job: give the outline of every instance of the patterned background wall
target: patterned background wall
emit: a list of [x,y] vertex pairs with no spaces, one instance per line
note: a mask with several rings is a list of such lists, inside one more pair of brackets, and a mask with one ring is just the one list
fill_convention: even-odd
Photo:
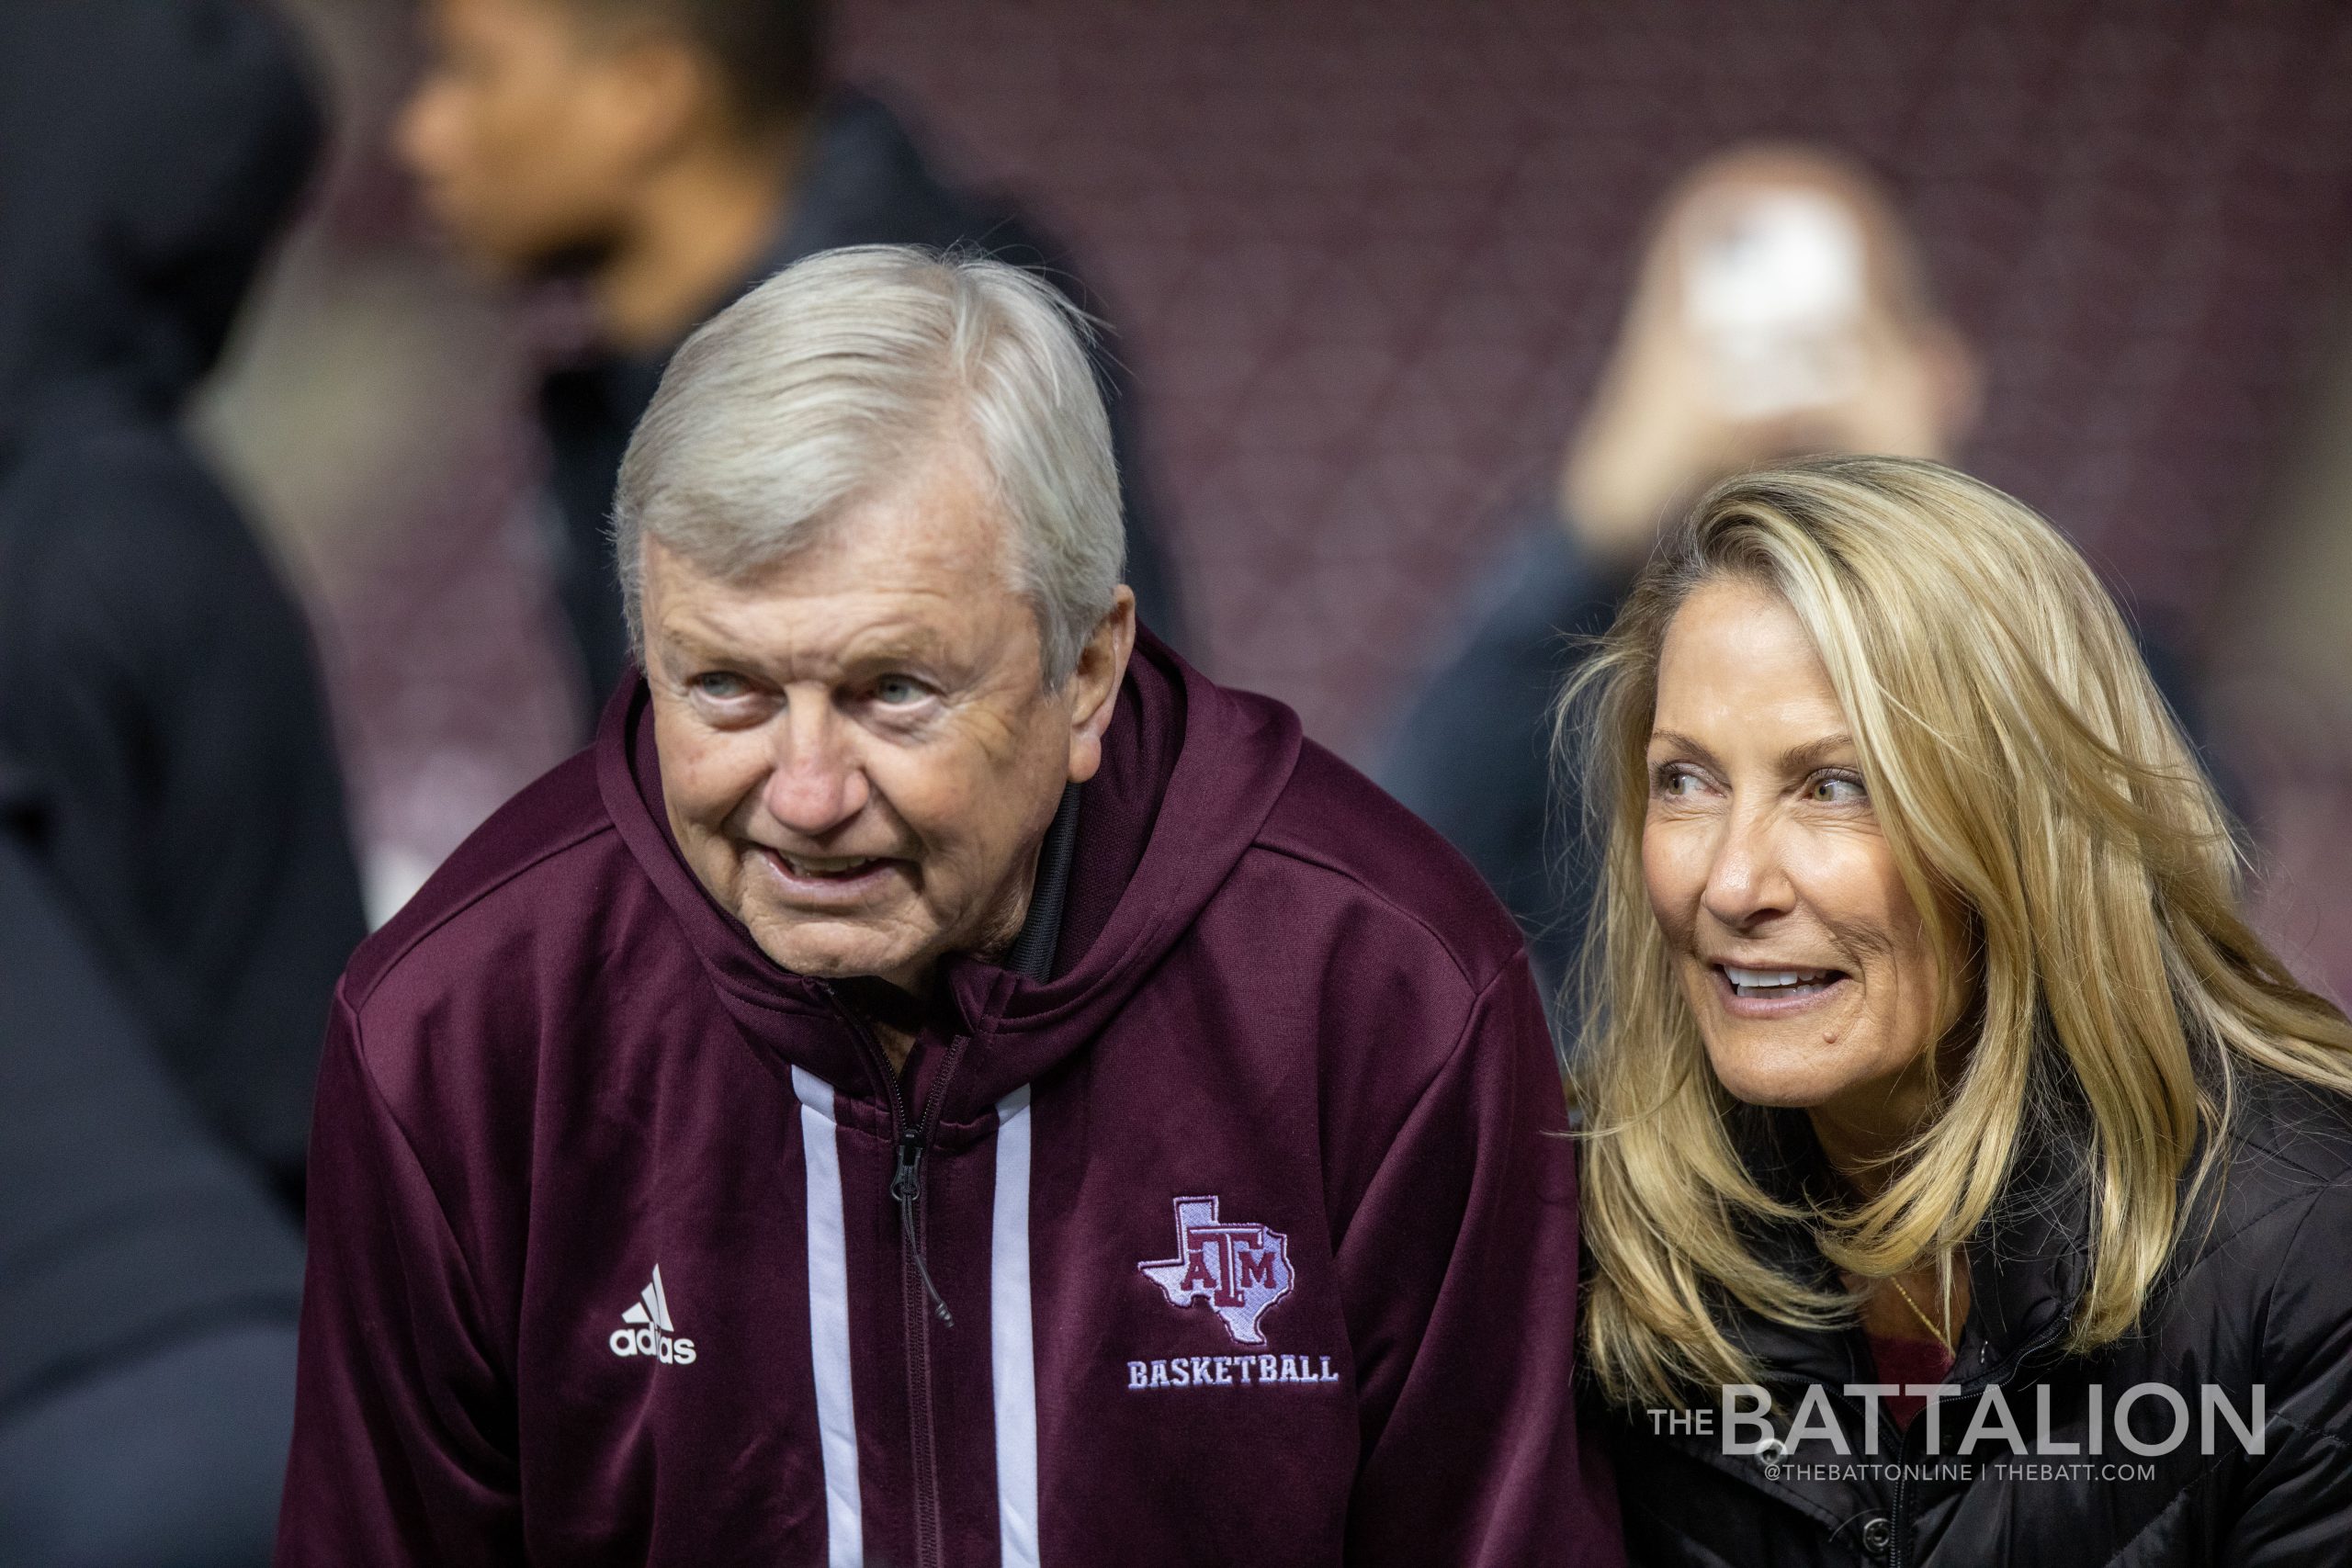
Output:
[[[2233,593],[2352,260],[2352,8],[2310,0],[2259,5],[1649,0],[854,0],[844,7],[846,73],[880,88],[966,176],[1013,187],[1074,249],[1112,303],[1143,406],[1206,665],[1295,703],[1314,735],[1363,758],[1451,629],[1454,599],[1496,545],[1510,502],[1548,482],[1614,332],[1645,217],[1674,176],[1708,152],[1749,136],[1803,139],[1851,152],[1890,180],[1922,238],[1936,287],[1986,359],[1986,415],[1962,460],[2055,517],[2197,657],[2227,649]],[[335,62],[349,116],[344,159],[218,423],[316,592],[355,755],[364,826],[380,852],[419,868],[566,743],[564,671],[551,651],[526,512],[535,459],[521,422],[528,325],[450,284],[379,151],[382,113],[407,66],[401,7],[316,1],[306,10]],[[2288,847],[2304,883],[2337,887],[2352,807],[2348,770]],[[2342,984],[2352,980],[2347,933],[2295,892],[2274,897],[2274,919]],[[316,375],[373,352],[387,365],[368,412],[314,408]],[[2242,764],[2259,797],[2274,782],[2257,735]]]
[[1390,0],[1208,4],[854,6],[856,62],[965,145],[967,165],[1028,191],[1070,232],[1117,301],[1143,376],[1217,668],[1289,695],[1320,734],[1359,739],[1440,631],[1447,597],[1513,491],[1547,479],[1611,338],[1644,220],[1668,182],[1710,150],[1751,136],[1792,136],[1848,149],[1893,179],[1921,234],[1937,285],[1988,358],[1986,418],[1969,461],[2070,528],[2146,602],[2198,622],[2254,514],[2287,399],[2308,367],[2305,334],[2352,259],[2352,38],[2342,6],[1901,4],[1488,3],[1448,7]]

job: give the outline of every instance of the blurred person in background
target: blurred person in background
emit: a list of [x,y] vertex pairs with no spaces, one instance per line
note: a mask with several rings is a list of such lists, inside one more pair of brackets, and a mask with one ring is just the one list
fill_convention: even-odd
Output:
[[[885,106],[827,82],[825,0],[429,0],[432,60],[400,122],[399,150],[422,181],[427,203],[468,256],[495,277],[514,281],[575,279],[584,284],[594,343],[545,378],[538,406],[549,450],[549,534],[559,598],[577,647],[592,707],[617,685],[628,657],[606,530],[619,460],[672,351],[695,325],[786,264],[828,248],[882,243],[974,248],[1038,271],[1100,315],[1062,257],[1008,205],[950,188]],[[1185,641],[1181,608],[1141,457],[1125,370],[1098,346],[1092,367],[1111,407],[1128,535],[1130,577],[1144,621],[1173,644]]]
[[1548,998],[1574,964],[1595,873],[1572,776],[1553,793],[1551,702],[1588,639],[1603,632],[1668,517],[1726,472],[1799,452],[1874,452],[1941,458],[1951,454],[1975,418],[1978,376],[1973,353],[1932,300],[1918,248],[1884,192],[1849,160],[1804,148],[1748,145],[1702,163],[1671,194],[1646,244],[1623,326],[1588,415],[1568,445],[1554,491],[1534,507],[1499,566],[1468,606],[1469,640],[1409,706],[1379,774],[1384,784],[1465,852],[1522,923]]
[[365,928],[338,766],[305,620],[249,525],[179,430],[181,407],[215,362],[266,250],[288,221],[320,140],[319,117],[288,32],[271,14],[237,0],[6,0],[0,4],[0,756],[27,781],[34,856],[154,1046],[209,1122],[292,1199],[300,1188],[316,1055],[334,980]]
[[53,1568],[259,1568],[268,1562],[292,1419],[300,1238],[248,1163],[224,1148],[172,1076],[56,892],[26,833],[32,803],[17,778],[0,777],[0,1314],[14,1327],[0,1342],[0,1562]]

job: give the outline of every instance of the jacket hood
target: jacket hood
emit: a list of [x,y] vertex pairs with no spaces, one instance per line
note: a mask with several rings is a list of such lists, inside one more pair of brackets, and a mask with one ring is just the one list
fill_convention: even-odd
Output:
[[0,441],[12,437],[56,389],[94,380],[131,389],[142,402],[168,412],[214,364],[266,247],[282,228],[314,162],[322,128],[293,39],[279,18],[245,0],[0,0]]
[[[1216,894],[1279,800],[1297,762],[1303,739],[1295,714],[1279,702],[1216,686],[1147,632],[1140,635],[1105,742],[1102,768],[1079,791],[1080,807],[1054,970],[1040,979],[965,954],[944,963],[941,987],[973,1039],[943,1110],[945,1122],[979,1120],[1007,1093],[1031,1081],[1098,1034]],[[867,1069],[848,1030],[810,1030],[810,1021],[840,1013],[832,986],[783,970],[710,897],[682,860],[666,825],[645,681],[633,677],[608,704],[595,743],[600,793],[624,843],[681,924],[730,1014],[754,1046],[855,1094],[868,1087]]]

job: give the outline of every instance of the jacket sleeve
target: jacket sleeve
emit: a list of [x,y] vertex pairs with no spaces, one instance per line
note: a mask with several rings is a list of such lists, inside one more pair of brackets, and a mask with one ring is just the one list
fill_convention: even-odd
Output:
[[523,1562],[513,1387],[467,1257],[406,1132],[368,1071],[354,1014],[339,995],[322,1060],[311,1149],[308,1263],[301,1317],[296,1417],[276,1560],[280,1568],[478,1568]]
[[1442,1562],[1463,1568],[1618,1563],[1622,1559],[1613,1489],[1598,1443],[1580,1442],[1573,1387],[1577,1236],[1574,1161],[1555,1058],[1523,955],[1510,963],[1479,995],[1447,1059],[1411,1109],[1338,1243],[1340,1276],[1357,1366],[1363,1443],[1347,1536],[1350,1568]]
[[2352,1529],[2352,1319],[2342,1275],[2342,1259],[2352,1253],[2352,1189],[2331,1185],[2308,1205],[2286,1249],[2281,1270],[2269,1293],[2259,1378],[2265,1389],[2268,1417],[2263,1429],[2266,1453],[2253,1461],[2223,1561],[2236,1568],[2289,1568],[2340,1561],[2346,1532]]

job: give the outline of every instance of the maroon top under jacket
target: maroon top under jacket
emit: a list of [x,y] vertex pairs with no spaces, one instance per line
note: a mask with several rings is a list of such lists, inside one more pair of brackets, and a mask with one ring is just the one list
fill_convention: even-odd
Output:
[[1147,638],[1122,691],[1102,773],[1082,789],[1054,967],[1040,976],[956,958],[903,1083],[831,987],[778,970],[700,889],[667,835],[643,682],[616,696],[596,742],[511,802],[356,957],[342,985],[318,1091],[298,1418],[277,1559],[282,1565],[878,1564],[1077,1568],[1210,1565],[1615,1563],[1614,1495],[1574,1430],[1575,1191],[1555,1062],[1516,929],[1467,867],[1426,828],[1301,733],[1289,709],[1212,684]]

